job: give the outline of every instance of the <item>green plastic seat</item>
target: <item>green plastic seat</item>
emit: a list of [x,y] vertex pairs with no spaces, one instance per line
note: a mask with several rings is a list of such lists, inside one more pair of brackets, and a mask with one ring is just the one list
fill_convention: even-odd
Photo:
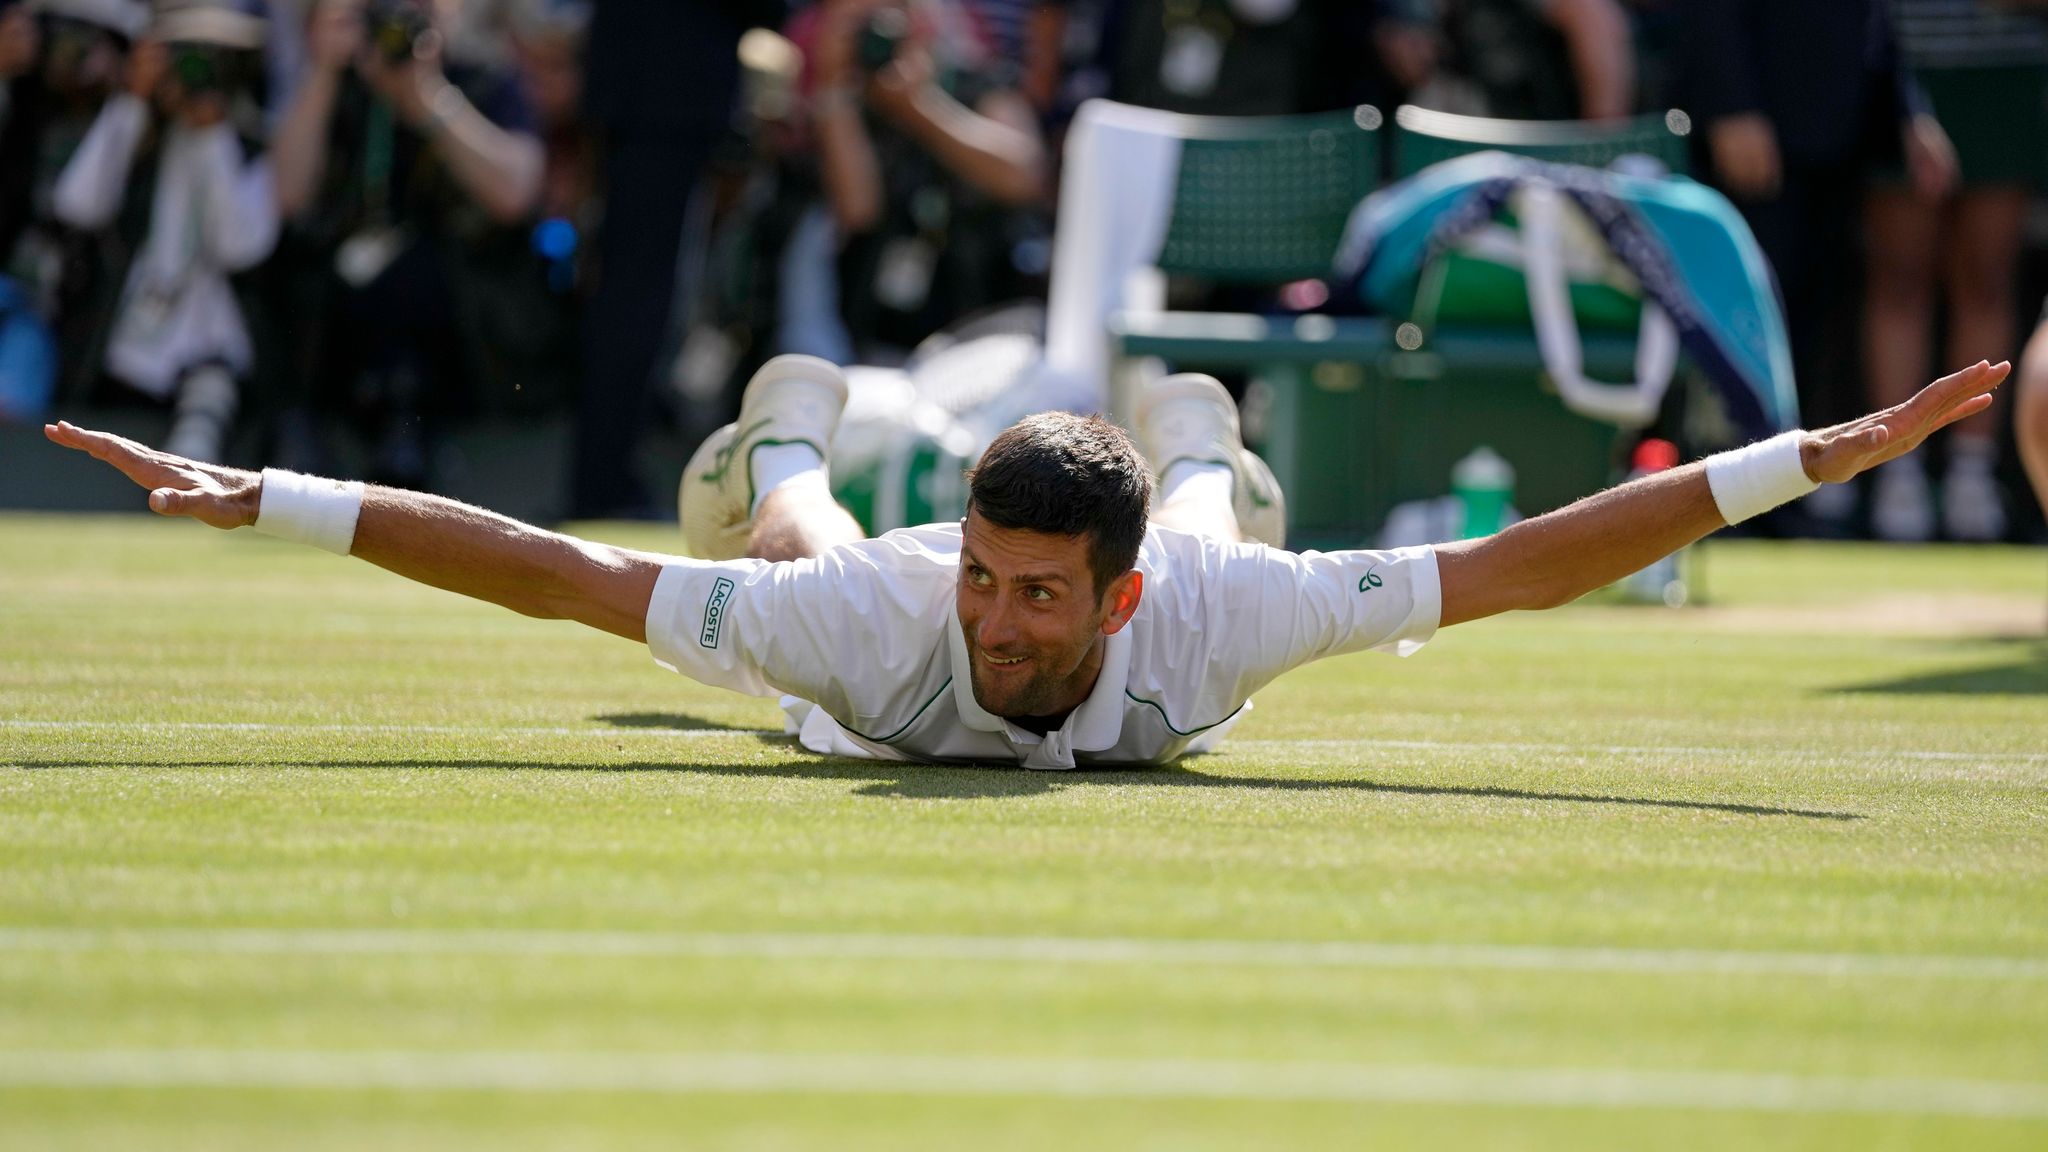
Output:
[[1395,111],[1394,156],[1396,178],[1404,178],[1434,163],[1480,151],[1499,150],[1554,162],[1604,168],[1623,155],[1640,154],[1654,158],[1671,172],[1683,173],[1689,169],[1688,138],[1692,127],[1688,115],[1677,110],[1615,122],[1506,120],[1466,116],[1404,105]]
[[1198,277],[1219,283],[1274,284],[1327,275],[1352,210],[1377,186],[1380,169],[1379,130],[1383,118],[1376,108],[1361,108],[1307,116],[1187,118],[1192,125],[1183,142],[1175,199],[1166,237],[1155,265],[1168,274]]

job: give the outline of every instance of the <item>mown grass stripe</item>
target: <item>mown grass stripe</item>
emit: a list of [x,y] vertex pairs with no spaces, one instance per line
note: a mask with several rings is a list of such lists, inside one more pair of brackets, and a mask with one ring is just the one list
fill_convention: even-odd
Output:
[[194,1088],[364,1091],[715,1094],[787,1093],[945,1097],[971,1096],[1479,1105],[1576,1109],[1675,1109],[1726,1112],[1906,1114],[2030,1120],[2048,1119],[2048,1085],[1960,1079],[1824,1077],[1764,1073],[1182,1060],[1072,1059],[952,1055],[602,1052],[117,1049],[0,1052],[0,1088]]
[[546,929],[86,928],[0,927],[0,952],[176,952],[299,955],[439,955],[939,961],[1384,969],[1447,969],[1578,973],[1705,974],[2029,981],[2048,979],[2048,958],[1966,955],[1622,948],[1495,944],[1202,940],[1198,939],[908,934],[740,933]]
[[[1970,763],[2048,764],[2048,753],[1877,748],[1868,750],[1780,748],[1761,753],[1754,747],[1695,745],[1611,745],[1552,742],[1482,741],[1358,738],[1232,738],[1224,743],[1223,750],[1300,748],[1441,752],[1534,753],[1567,755],[1700,756],[1756,761],[1761,754],[1778,761],[1806,760],[1856,763],[1907,760]],[[0,719],[0,729],[165,732],[242,732],[268,734],[437,735],[489,737],[695,738],[784,736],[779,729],[455,725],[157,721],[77,721]]]
[[618,727],[527,726],[509,727],[474,725],[343,723],[202,722],[174,721],[76,721],[0,720],[0,728],[64,731],[212,732],[293,735],[300,734],[390,735],[395,736],[436,735],[487,737],[570,737],[686,739],[697,738],[783,736],[781,729]]

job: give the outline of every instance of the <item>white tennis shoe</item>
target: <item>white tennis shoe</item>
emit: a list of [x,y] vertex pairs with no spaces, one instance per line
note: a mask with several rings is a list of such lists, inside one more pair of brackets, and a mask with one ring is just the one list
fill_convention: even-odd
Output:
[[1221,464],[1233,473],[1233,507],[1241,534],[1248,540],[1279,547],[1284,543],[1286,520],[1284,494],[1266,462],[1243,445],[1236,405],[1222,385],[1211,376],[1190,373],[1171,376],[1148,387],[1140,398],[1136,424],[1139,446],[1162,479],[1173,465],[1184,461]]
[[801,355],[781,355],[770,360],[753,375],[744,393],[738,421],[716,431],[696,450],[684,472],[678,494],[680,523],[690,555],[703,560],[728,560],[744,556],[753,531],[754,484],[750,465],[756,448],[772,445],[806,444],[816,449],[821,460],[829,461],[829,448],[848,398],[848,387],[841,369],[824,359]]

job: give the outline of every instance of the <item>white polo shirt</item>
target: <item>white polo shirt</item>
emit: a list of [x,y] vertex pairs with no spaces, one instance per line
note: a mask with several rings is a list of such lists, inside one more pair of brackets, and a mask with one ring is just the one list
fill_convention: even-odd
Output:
[[1034,768],[1160,763],[1211,746],[1242,713],[1256,690],[1296,665],[1365,648],[1408,655],[1433,636],[1440,618],[1440,584],[1433,549],[1293,553],[1254,544],[1232,544],[1156,527],[1147,530],[1137,566],[1145,578],[1140,605],[1127,627],[1109,637],[1097,686],[1058,730],[1040,737],[987,712],[973,699],[968,656],[955,607],[962,530],[952,524],[898,530],[796,562],[673,560],[660,574],[647,612],[647,641],[658,663],[702,682],[756,695],[781,695],[804,746],[829,754],[918,761],[1019,763]]

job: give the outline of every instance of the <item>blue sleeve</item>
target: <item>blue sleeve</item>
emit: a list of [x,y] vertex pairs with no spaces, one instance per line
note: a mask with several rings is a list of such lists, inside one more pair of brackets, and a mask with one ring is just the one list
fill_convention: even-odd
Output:
[[538,134],[537,119],[515,72],[492,71],[481,74],[462,86],[465,94],[480,113],[501,129],[531,135]]

